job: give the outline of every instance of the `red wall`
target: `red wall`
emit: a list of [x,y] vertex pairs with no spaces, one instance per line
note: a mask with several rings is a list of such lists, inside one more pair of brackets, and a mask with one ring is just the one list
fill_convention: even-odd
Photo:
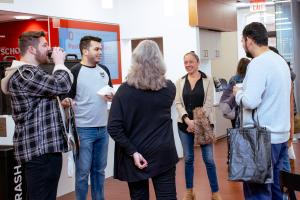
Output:
[[25,20],[24,20],[23,21],[19,21],[9,22],[0,23],[0,61],[2,61],[4,56],[15,56],[18,60],[19,56],[18,42],[18,38],[23,32],[30,31],[41,31],[48,32],[48,21]]

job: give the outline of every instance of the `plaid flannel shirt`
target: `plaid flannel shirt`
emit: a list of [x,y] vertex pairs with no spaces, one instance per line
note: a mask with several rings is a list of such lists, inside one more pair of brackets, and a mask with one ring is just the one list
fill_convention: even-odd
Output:
[[24,65],[19,68],[20,70],[15,72],[10,79],[8,85],[8,90],[11,96],[12,110],[12,116],[15,122],[15,131],[13,140],[15,151],[16,160],[20,163],[26,162],[30,160],[34,157],[42,155],[46,153],[63,152],[67,151],[67,144],[64,138],[62,121],[56,97],[58,95],[69,93],[72,83],[67,71],[63,70],[57,70],[51,75],[47,74],[44,70],[36,66],[28,65]]

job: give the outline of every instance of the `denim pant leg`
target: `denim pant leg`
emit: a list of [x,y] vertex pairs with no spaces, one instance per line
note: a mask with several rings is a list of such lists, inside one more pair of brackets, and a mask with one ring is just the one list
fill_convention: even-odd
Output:
[[280,189],[279,180],[279,171],[283,169],[283,165],[285,158],[287,155],[286,150],[287,152],[287,143],[281,143],[279,144],[272,144],[272,157],[273,175],[273,179],[274,183],[272,184],[262,184],[248,183],[244,182],[243,185],[244,191],[244,195],[246,200],[279,200],[283,199],[283,194]]
[[27,199],[34,200],[56,200],[57,190],[59,180],[62,166],[62,153],[48,153],[34,158],[24,164],[26,182],[27,190]]
[[243,182],[243,188],[245,200],[270,200],[272,199],[271,184],[259,184],[253,183]]
[[212,193],[213,192],[217,192],[219,189],[218,185],[218,181],[216,172],[216,168],[213,155],[213,146],[212,144],[208,144],[206,145],[201,145],[202,157],[204,161],[205,164],[208,177]]
[[192,134],[188,134],[183,132],[180,130],[178,130],[180,139],[183,147],[184,158],[185,160],[185,173],[186,187],[187,189],[192,188],[193,188],[194,167],[194,137]]
[[76,177],[75,184],[76,200],[87,200],[88,184],[89,176],[91,168],[92,163],[93,147],[94,141],[96,141],[96,137],[98,132],[96,128],[82,127],[77,127],[77,130],[79,137],[80,142],[79,157],[76,161],[76,173],[75,171]]
[[[291,169],[289,157],[290,156],[286,155],[284,156],[283,165],[283,170],[287,172],[291,172]],[[287,200],[288,200],[288,194],[283,194],[284,198],[282,199]],[[287,152],[286,152],[287,154],[289,153]],[[290,192],[292,193],[294,192]],[[290,194],[292,195],[294,194]]]
[[175,200],[177,199],[176,194],[176,187],[175,174],[176,168],[175,166],[164,172],[154,177],[152,177],[152,180],[157,200]]
[[100,127],[98,132],[97,140],[94,142],[93,151],[93,156],[91,170],[90,179],[91,177],[91,187],[92,199],[95,200],[104,200],[104,188],[105,174],[105,170],[107,163],[108,143],[109,138],[108,135],[106,127]]
[[287,158],[288,160],[288,147],[287,142],[283,143],[277,144],[272,144],[272,157],[273,173],[273,177],[274,183],[271,185],[272,197],[273,200],[282,199],[283,195],[283,194],[280,188],[279,176],[280,170],[283,170],[284,166],[284,162]]

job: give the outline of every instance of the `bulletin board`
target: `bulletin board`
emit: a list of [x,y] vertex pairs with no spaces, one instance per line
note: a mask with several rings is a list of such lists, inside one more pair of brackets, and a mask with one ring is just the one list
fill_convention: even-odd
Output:
[[121,62],[120,39],[120,30],[119,25],[105,24],[98,23],[92,22],[87,22],[71,20],[52,18],[50,21],[50,38],[50,42],[52,46],[59,46],[65,49],[66,52],[72,54],[76,54],[80,59],[81,57],[79,46],[80,39],[84,36],[89,35],[99,37],[102,39],[102,44],[103,48],[102,55],[100,63],[104,65],[109,69],[113,84],[121,84],[122,82]]

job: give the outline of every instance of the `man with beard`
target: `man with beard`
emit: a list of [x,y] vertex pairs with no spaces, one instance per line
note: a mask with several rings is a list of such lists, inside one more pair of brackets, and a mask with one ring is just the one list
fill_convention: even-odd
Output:
[[244,108],[244,126],[253,125],[252,116],[252,110],[255,109],[254,119],[258,119],[260,126],[265,127],[271,132],[271,143],[273,175],[273,179],[274,183],[270,184],[243,183],[244,195],[246,200],[260,200],[283,199],[283,195],[280,189],[279,182],[279,171],[283,169],[283,162],[286,158],[288,149],[287,142],[289,140],[290,122],[290,101],[291,81],[289,68],[285,60],[279,55],[275,53],[268,48],[268,40],[267,31],[263,24],[255,22],[249,24],[244,28],[242,40],[243,46],[248,57],[253,58],[248,67],[242,88],[234,87],[234,94],[236,94],[236,101],[239,105],[242,101]]
[[[86,200],[88,191],[88,181],[90,175],[91,185],[91,192],[92,200],[104,200],[104,190],[105,170],[107,163],[108,142],[107,121],[108,117],[107,102],[112,100],[112,94],[100,96],[96,93],[101,89],[109,86],[112,87],[110,73],[107,67],[99,63],[102,55],[102,39],[94,36],[85,36],[81,38],[79,46],[82,57],[81,62],[72,67],[71,70],[74,76],[74,83],[69,94],[67,96],[74,100],[74,108],[77,130],[80,142],[79,158],[76,158],[76,178],[75,182],[76,200]],[[64,104],[64,106],[71,106],[68,104]]]
[[6,76],[1,81],[1,88],[3,92],[11,96],[12,114],[15,124],[15,130],[13,140],[15,151],[15,155],[17,162],[23,166],[25,170],[25,176],[27,188],[27,199],[32,200],[56,200],[57,188],[62,165],[62,152],[67,151],[67,144],[63,136],[63,130],[62,121],[56,96],[68,93],[71,88],[73,77],[70,71],[64,66],[65,54],[62,49],[57,47],[53,48],[52,58],[55,66],[51,76],[38,66],[49,63],[48,52],[50,49],[45,38],[45,33],[41,31],[32,31],[30,32],[25,32],[19,37],[20,59],[19,61],[14,60],[11,67],[6,70]]

